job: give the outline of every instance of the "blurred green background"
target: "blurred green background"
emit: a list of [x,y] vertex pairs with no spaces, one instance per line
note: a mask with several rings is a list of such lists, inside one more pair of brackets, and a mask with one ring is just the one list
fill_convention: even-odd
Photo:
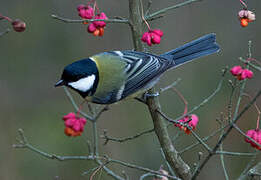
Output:
[[[60,155],[88,155],[85,138],[91,139],[91,127],[89,122],[84,137],[70,138],[64,135],[63,130],[64,126],[61,117],[67,113],[74,110],[62,88],[55,89],[53,85],[59,78],[64,66],[74,61],[103,51],[133,49],[129,26],[122,24],[108,24],[103,37],[95,37],[86,32],[86,25],[64,23],[51,18],[51,14],[54,14],[78,20],[76,6],[87,1],[72,0],[66,1],[58,0],[46,1],[24,0],[1,1],[0,13],[14,19],[19,18],[25,21],[27,25],[26,31],[22,33],[10,32],[0,38],[0,50],[1,54],[0,69],[0,89],[1,95],[0,112],[1,116],[0,135],[0,180],[64,179],[86,179],[90,177],[80,175],[95,165],[89,161],[68,161],[60,162],[48,159],[24,149],[12,149],[12,144],[16,143],[17,131],[20,128],[24,129],[26,136],[31,143],[44,151]],[[256,13],[257,20],[245,28],[241,27],[237,18],[237,12],[242,8],[238,0],[230,1],[223,0],[209,1],[205,0],[167,13],[165,17],[151,23],[151,28],[159,28],[163,30],[164,34],[161,44],[150,48],[150,51],[159,54],[172,49],[205,34],[212,32],[217,33],[217,40],[222,49],[220,53],[203,58],[166,73],[156,87],[164,87],[179,78],[183,79],[176,87],[184,96],[188,102],[189,109],[198,104],[215,89],[221,76],[221,69],[225,67],[239,64],[238,57],[246,57],[248,49],[248,41],[252,39],[253,45],[252,51],[254,58],[261,59],[261,25],[260,20],[261,0],[248,1],[249,9]],[[135,100],[129,100],[111,106],[109,111],[105,112],[97,122],[100,136],[104,129],[108,129],[108,134],[115,137],[126,137],[153,127],[148,111],[145,106]],[[135,140],[121,144],[111,142],[104,147],[101,139],[100,149],[110,157],[157,170],[161,164],[165,165],[160,152],[160,147],[154,133]],[[228,74],[221,92],[205,106],[196,112],[200,120],[196,132],[203,137],[214,131],[218,126],[216,119],[222,112],[226,113],[230,90],[227,80],[233,78]],[[163,112],[174,118],[183,113],[184,105],[178,96],[170,91],[160,96]],[[98,1],[98,7],[110,17],[119,16],[128,17],[128,1],[111,0],[105,1]],[[232,132],[229,137],[223,144],[226,151],[250,152],[254,151],[237,132]],[[219,157],[211,159],[200,175],[199,179],[224,179]],[[225,156],[225,160],[231,179],[236,179],[250,158]],[[255,128],[257,113],[253,107],[243,117],[238,124],[244,131]],[[253,96],[260,87],[260,73],[255,71],[254,78],[247,83],[247,93]],[[200,146],[191,151],[183,154],[183,159],[191,165],[197,161],[199,151],[204,151]],[[182,134],[181,138],[175,140],[178,151],[196,141],[193,137]],[[152,12],[183,1],[175,1],[165,0],[159,1],[153,0]],[[117,166],[110,166],[118,172],[125,170],[132,179],[138,179],[142,172]],[[7,22],[0,21],[0,32],[11,27]],[[170,133],[173,137],[179,130],[175,128],[170,128]],[[72,93],[79,104],[81,101],[78,94]],[[103,172],[100,179],[111,179]],[[217,137],[208,142],[214,146]],[[247,98],[242,102],[247,104]],[[260,98],[257,104],[261,104]]]

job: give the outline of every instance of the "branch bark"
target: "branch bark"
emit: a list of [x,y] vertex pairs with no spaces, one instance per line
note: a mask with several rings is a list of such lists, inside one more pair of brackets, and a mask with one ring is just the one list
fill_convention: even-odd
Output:
[[[182,159],[178,154],[177,150],[175,148],[172,143],[168,133],[166,123],[164,119],[163,119],[157,111],[161,109],[159,101],[157,97],[151,97],[147,99],[147,104],[153,121],[155,132],[157,136],[167,161],[171,167],[175,172],[177,176],[185,180],[190,179],[191,179],[192,175],[190,169],[190,168]],[[144,50],[144,46],[141,41],[140,39],[142,35],[143,23],[141,12],[141,1],[139,0],[129,0],[129,14],[130,26],[131,26],[134,49],[138,51],[142,51]],[[155,93],[154,89],[152,89],[148,91],[151,95]]]
[[140,4],[140,0],[129,0],[129,22],[131,29],[133,42],[134,48],[137,51],[144,51],[144,46],[141,42],[140,39],[142,35],[143,26],[143,22],[141,13]]

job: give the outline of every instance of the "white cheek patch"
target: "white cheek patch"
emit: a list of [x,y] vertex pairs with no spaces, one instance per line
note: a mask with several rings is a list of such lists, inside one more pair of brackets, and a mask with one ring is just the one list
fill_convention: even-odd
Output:
[[80,90],[78,91],[86,92],[92,88],[94,84],[95,79],[95,75],[92,75],[87,77],[77,80],[79,81],[68,83],[68,85],[69,85],[75,89]]

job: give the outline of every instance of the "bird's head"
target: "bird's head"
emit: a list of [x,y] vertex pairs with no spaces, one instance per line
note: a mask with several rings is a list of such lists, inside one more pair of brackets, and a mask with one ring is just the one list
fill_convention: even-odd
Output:
[[95,62],[89,58],[87,59],[80,60],[66,66],[63,71],[61,78],[55,85],[55,87],[64,85],[69,87],[76,91],[83,97],[90,96],[94,94],[96,90],[98,83],[99,79],[99,75],[97,67]]

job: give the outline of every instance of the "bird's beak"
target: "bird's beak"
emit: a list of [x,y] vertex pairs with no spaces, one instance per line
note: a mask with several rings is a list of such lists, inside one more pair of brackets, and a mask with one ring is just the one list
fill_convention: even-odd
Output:
[[61,86],[65,85],[64,79],[63,81],[62,79],[58,81],[55,85],[55,87]]

